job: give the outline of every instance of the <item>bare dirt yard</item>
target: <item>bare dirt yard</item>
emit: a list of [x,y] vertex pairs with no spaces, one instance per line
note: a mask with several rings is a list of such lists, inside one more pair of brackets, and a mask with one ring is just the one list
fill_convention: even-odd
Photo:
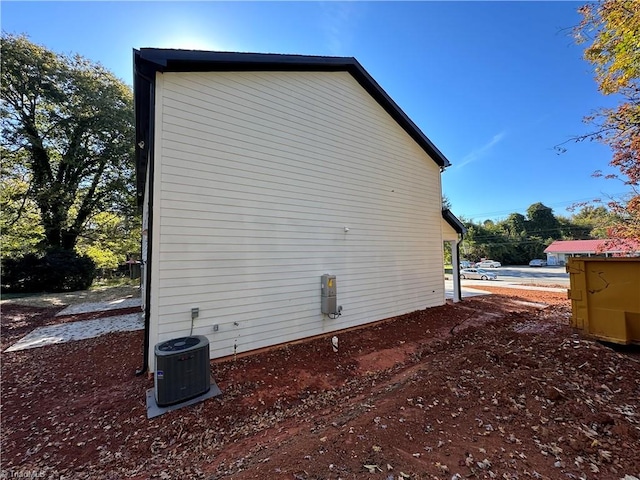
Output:
[[[565,293],[485,287],[497,293],[406,315],[339,334],[339,352],[333,352],[328,336],[239,358],[212,362],[212,371],[223,395],[149,420],[146,416],[145,391],[153,386],[152,378],[133,375],[142,362],[142,332],[114,333],[103,337],[2,354],[1,478],[98,479],[385,479],[631,479],[640,475],[640,355],[637,348],[608,346],[591,340],[569,328],[570,306]],[[97,316],[53,317],[62,307],[2,302],[2,350],[37,326]]]

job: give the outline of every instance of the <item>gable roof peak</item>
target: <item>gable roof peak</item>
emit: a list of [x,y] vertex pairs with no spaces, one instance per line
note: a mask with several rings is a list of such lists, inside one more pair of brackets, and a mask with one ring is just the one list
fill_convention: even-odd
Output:
[[442,170],[451,164],[444,155],[378,84],[354,57],[341,57],[267,53],[247,53],[215,51],[149,48],[133,49],[134,65],[134,100],[136,116],[136,155],[138,179],[138,195],[141,196],[141,189],[148,158],[141,145],[151,145],[149,136],[152,126],[148,117],[152,101],[151,97],[157,72],[273,71],[307,71],[328,72],[347,71],[408,134]]

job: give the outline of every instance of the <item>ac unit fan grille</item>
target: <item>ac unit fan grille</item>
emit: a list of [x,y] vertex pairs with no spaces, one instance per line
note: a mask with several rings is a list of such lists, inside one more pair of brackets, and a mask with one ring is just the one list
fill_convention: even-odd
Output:
[[155,371],[154,378],[156,402],[158,406],[167,406],[182,402],[201,395],[209,391],[210,387],[210,367],[209,342],[206,336],[194,336],[174,339],[155,345]]
[[193,347],[197,345],[201,342],[200,338],[196,337],[180,337],[182,338],[173,339],[162,343],[157,347],[159,351],[165,352],[169,352],[182,351]]

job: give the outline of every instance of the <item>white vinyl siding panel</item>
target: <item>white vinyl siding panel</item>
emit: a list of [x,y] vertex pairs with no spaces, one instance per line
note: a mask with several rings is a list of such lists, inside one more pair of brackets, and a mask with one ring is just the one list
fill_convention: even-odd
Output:
[[459,241],[459,235],[457,231],[443,218],[441,221],[442,227],[442,233],[444,241]]
[[[193,323],[193,334],[208,335],[212,359],[358,325],[444,303],[442,257],[441,195],[439,167],[347,72],[259,72],[189,73],[158,73],[156,107],[156,200],[159,211],[154,224],[156,274],[154,288],[157,305],[157,333],[152,343],[191,333],[191,308],[199,307],[199,317]],[[344,306],[343,315],[334,321],[320,313],[320,276],[326,272],[337,275],[338,304]]]

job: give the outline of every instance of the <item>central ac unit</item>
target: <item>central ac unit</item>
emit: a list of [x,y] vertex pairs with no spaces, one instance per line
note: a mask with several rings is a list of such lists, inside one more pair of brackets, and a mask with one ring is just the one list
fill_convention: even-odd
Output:
[[197,335],[173,339],[155,345],[155,370],[154,375],[155,397],[158,406],[167,406],[189,400],[208,392],[210,388],[210,372],[209,341],[206,336]]

